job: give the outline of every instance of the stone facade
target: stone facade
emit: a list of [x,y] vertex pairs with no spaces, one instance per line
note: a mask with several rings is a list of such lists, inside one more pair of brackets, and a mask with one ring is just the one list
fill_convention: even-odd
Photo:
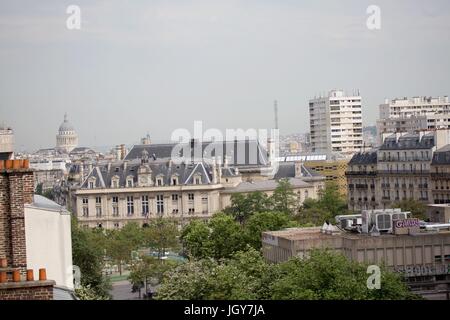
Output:
[[350,160],[346,174],[348,187],[348,201],[349,209],[356,211],[366,209],[380,209],[389,208],[396,202],[409,199],[413,199],[427,204],[436,201],[436,196],[441,200],[446,200],[447,196],[437,195],[446,192],[449,178],[444,174],[437,174],[435,170],[447,170],[444,164],[435,164],[432,169],[432,160],[436,150],[449,142],[449,129],[423,133],[399,133],[386,137],[379,148],[356,154]]

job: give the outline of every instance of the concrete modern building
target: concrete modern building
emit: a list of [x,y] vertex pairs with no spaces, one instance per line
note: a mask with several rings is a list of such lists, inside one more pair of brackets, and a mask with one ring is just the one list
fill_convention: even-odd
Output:
[[10,159],[13,157],[14,149],[14,137],[13,130],[9,127],[8,127],[4,125],[0,126],[0,156],[1,156],[0,160],[5,160]]
[[339,152],[345,154],[352,154],[360,151],[363,145],[362,128],[362,112],[361,97],[359,94],[347,95],[341,90],[331,90],[328,95],[315,98],[309,101],[311,146],[312,152],[316,152],[328,154],[335,152]]
[[415,115],[407,117],[397,117],[378,119],[377,122],[377,146],[381,145],[385,137],[394,133],[400,132],[413,133],[417,131],[426,130],[428,129],[427,116],[413,116]]
[[[373,212],[363,212],[363,216],[375,215],[374,219],[365,219],[376,223],[390,221],[391,231],[371,233],[365,232],[360,233],[347,231],[340,227],[329,225],[325,227],[299,228],[294,228],[278,231],[262,232],[262,247],[263,255],[268,262],[276,263],[285,261],[292,257],[306,257],[311,249],[326,248],[343,254],[348,259],[364,263],[379,265],[383,264],[395,271],[403,274],[409,286],[415,291],[424,295],[430,295],[442,292],[448,296],[450,289],[450,224],[441,228],[419,229],[418,220],[407,218],[398,219],[391,216],[401,213],[383,211]],[[364,217],[362,217],[362,225],[364,225]],[[378,220],[378,215],[384,217]],[[385,220],[389,215],[391,220]]]
[[399,132],[407,132],[412,133],[419,130],[429,130],[446,128],[450,128],[450,102],[447,96],[442,97],[418,97],[387,100],[379,106],[379,120],[377,120],[377,142],[379,146],[383,142],[383,134]]
[[63,151],[68,153],[78,146],[78,137],[73,126],[72,126],[68,120],[67,114],[65,114],[63,123],[59,127],[58,133],[56,136],[56,149]]
[[[447,95],[443,97],[414,97],[410,99],[406,97],[399,99],[398,98],[390,100],[386,99],[384,104],[379,105],[379,109],[380,119],[397,118],[408,118],[412,116],[426,116],[426,117],[438,114],[448,114],[450,110],[450,102]],[[435,124],[434,128],[438,128],[439,124]]]

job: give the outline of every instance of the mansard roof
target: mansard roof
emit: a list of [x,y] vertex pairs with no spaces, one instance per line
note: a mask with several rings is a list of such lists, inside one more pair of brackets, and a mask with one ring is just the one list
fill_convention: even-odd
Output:
[[[151,161],[147,164],[142,164],[140,160],[129,161],[125,160],[124,161],[114,162],[109,165],[106,163],[95,166],[88,175],[82,184],[81,188],[88,188],[88,182],[94,179],[95,183],[94,188],[109,188],[114,177],[118,177],[118,187],[126,187],[128,177],[132,177],[134,183],[138,183],[138,170],[143,166],[150,169],[153,182],[157,177],[163,179],[164,185],[170,185],[171,179],[175,174],[178,178],[178,184],[183,185],[193,184],[195,177],[201,178],[202,184],[211,184],[213,179],[213,167],[205,162],[189,163],[176,163],[166,160],[157,160]],[[231,170],[228,174],[234,174]]]
[[[227,158],[230,165],[239,167],[246,166],[265,166],[269,164],[269,162],[266,149],[256,140],[235,140],[233,141],[201,142],[199,148],[201,148],[202,156],[204,160],[211,160],[217,156],[221,156],[222,163],[225,163],[225,159]],[[125,157],[125,160],[132,160],[141,158],[143,150],[146,150],[150,156],[159,159],[167,159],[172,158],[172,151],[176,145],[179,147],[180,153],[176,156],[183,157],[190,157],[195,149],[196,145],[192,143],[178,144],[174,143],[166,144],[154,144],[134,145]],[[189,150],[189,155],[184,155],[182,150]],[[237,153],[242,152],[242,155]]]
[[364,165],[377,164],[377,152],[376,148],[371,150],[354,154],[348,164],[351,165]]
[[433,155],[432,162],[431,164],[434,165],[450,165],[450,144],[449,144],[435,151]]
[[380,147],[380,150],[389,150],[412,149],[430,149],[434,147],[435,143],[434,134],[431,132],[422,135],[418,133],[409,133],[402,135],[397,138],[396,133],[386,137],[383,143]]

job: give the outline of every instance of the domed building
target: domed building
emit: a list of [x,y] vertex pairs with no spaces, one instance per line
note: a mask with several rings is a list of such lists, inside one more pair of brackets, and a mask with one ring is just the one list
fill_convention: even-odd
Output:
[[65,114],[63,123],[60,125],[58,133],[56,136],[56,148],[57,150],[64,151],[68,153],[78,146],[78,137],[75,131],[73,126],[69,123],[67,116],[67,114]]

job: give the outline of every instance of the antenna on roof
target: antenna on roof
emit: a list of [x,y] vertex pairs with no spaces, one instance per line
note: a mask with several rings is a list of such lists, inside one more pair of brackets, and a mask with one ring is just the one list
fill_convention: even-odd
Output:
[[274,115],[275,125],[275,129],[279,129],[278,124],[278,105],[277,100],[274,100]]

